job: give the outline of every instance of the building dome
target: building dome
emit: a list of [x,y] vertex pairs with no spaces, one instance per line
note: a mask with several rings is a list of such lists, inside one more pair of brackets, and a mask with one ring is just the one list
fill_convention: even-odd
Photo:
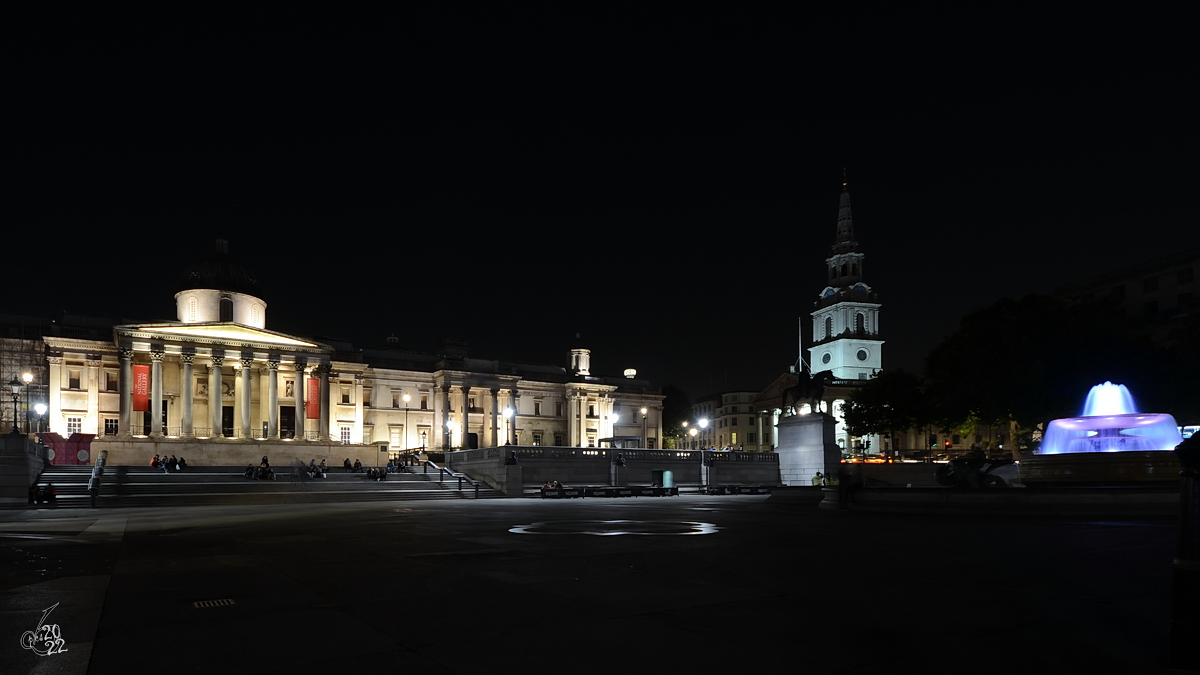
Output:
[[256,278],[244,267],[230,257],[226,240],[217,239],[217,252],[187,269],[182,277],[179,292],[175,293],[178,320],[184,323],[213,322],[231,322],[264,329],[266,304],[259,297],[260,290]]
[[197,289],[208,289],[241,293],[256,296],[261,292],[257,280],[253,274],[228,254],[228,241],[218,238],[216,250],[213,254],[194,264],[185,271],[180,281],[178,291]]

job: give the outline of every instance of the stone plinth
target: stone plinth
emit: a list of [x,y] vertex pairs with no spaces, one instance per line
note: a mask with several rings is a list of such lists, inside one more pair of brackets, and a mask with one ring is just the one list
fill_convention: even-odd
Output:
[[835,441],[836,422],[833,417],[822,413],[804,415],[795,415],[780,419],[778,426],[779,443],[775,451],[779,458],[779,470],[782,483],[790,486],[811,485],[814,474],[819,471],[827,476],[835,476],[841,459],[841,450]]
[[0,501],[27,499],[29,486],[36,480],[47,464],[45,446],[38,444],[23,434],[6,434],[0,437]]

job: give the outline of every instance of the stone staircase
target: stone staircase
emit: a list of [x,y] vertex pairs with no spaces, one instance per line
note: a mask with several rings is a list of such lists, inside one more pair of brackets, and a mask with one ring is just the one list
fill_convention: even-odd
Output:
[[[349,473],[339,468],[329,472],[327,478],[293,480],[289,467],[273,467],[278,473],[275,481],[246,479],[243,475],[244,467],[216,466],[190,466],[185,471],[166,474],[161,470],[145,466],[105,466],[97,507],[136,507],[384,501],[491,498],[504,497],[503,493],[481,484],[477,492],[470,479],[453,479],[439,480],[438,472],[397,473],[389,474],[386,481],[368,480],[364,473]],[[92,466],[48,466],[38,479],[39,484],[53,483],[57,492],[58,508],[86,508],[91,506],[87,488]]]

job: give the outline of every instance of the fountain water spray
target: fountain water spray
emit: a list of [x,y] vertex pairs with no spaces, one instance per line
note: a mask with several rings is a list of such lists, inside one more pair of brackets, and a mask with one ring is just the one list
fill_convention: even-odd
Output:
[[1124,385],[1106,382],[1092,387],[1085,402],[1083,416],[1054,420],[1048,425],[1038,455],[1081,453],[1141,451],[1170,451],[1183,440],[1174,418],[1170,414],[1137,412],[1132,396]]

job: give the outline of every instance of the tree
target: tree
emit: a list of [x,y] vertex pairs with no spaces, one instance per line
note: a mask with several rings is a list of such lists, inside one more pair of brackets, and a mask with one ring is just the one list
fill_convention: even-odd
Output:
[[683,424],[691,419],[692,409],[690,399],[684,391],[675,385],[666,385],[661,389],[664,395],[662,416],[664,439],[677,439],[682,436]]
[[926,397],[919,377],[902,369],[883,371],[854,391],[843,408],[848,432],[852,435],[890,434],[895,438],[897,434],[925,425],[930,417]]
[[1005,299],[962,318],[959,328],[927,356],[925,372],[926,389],[936,409],[936,418],[942,427],[959,427],[973,420],[990,425],[1014,421],[1026,431],[1052,419],[1078,415],[1090,386],[1109,380],[1125,384],[1136,393],[1161,387],[1164,373],[1161,352],[1149,340],[1129,330],[1112,308],[1099,304],[1068,305],[1048,296],[1031,295],[1016,301]]

